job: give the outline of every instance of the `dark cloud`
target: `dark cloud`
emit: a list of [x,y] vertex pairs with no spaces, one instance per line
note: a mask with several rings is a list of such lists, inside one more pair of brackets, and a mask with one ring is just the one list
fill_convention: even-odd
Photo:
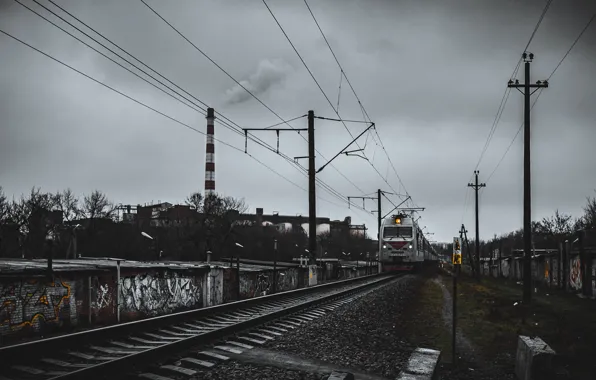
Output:
[[[371,118],[402,180],[415,202],[426,208],[422,219],[438,240],[449,240],[463,221],[473,230],[472,198],[464,208],[467,185],[492,124],[506,84],[546,2],[451,0],[431,3],[414,1],[326,1],[308,2]],[[9,195],[27,192],[34,184],[51,191],[71,186],[78,194],[101,188],[118,202],[181,201],[189,192],[203,188],[205,137],[144,108],[0,34],[0,183]],[[318,116],[337,117],[263,4],[236,0],[227,2],[189,2],[167,7],[156,1],[149,3],[196,45],[282,117],[287,119],[306,114],[311,108]],[[596,25],[592,25],[552,78],[533,111],[533,216],[539,219],[557,209],[577,215],[596,185],[593,174],[596,161],[593,97],[596,86]],[[193,95],[244,127],[265,127],[280,120],[243,91],[231,79],[160,20],[140,2],[60,0],[56,2]],[[0,1],[0,28],[20,38],[113,87],[203,132],[206,128],[204,116],[181,104],[88,48],[11,1]],[[307,214],[306,178],[280,157],[249,142],[249,153],[299,186],[288,183],[243,153],[245,139],[216,121],[216,137],[240,149],[216,144],[216,188],[226,194],[245,198],[251,207],[291,214]],[[479,169],[487,187],[481,194],[482,237],[518,228],[522,221],[522,135],[518,136],[504,160],[500,161],[523,120],[522,96],[514,90]],[[285,1],[267,2],[335,107],[338,100],[340,71],[303,2]],[[536,55],[531,80],[547,78],[596,9],[592,1],[554,2],[529,48]],[[372,193],[379,188],[404,192],[373,132],[358,140],[380,175],[364,160],[342,155],[318,177],[345,196]],[[317,167],[323,164],[352,139],[340,123],[316,119]],[[338,219],[351,214],[353,222],[376,226],[376,216],[352,209],[322,189],[317,207],[319,214]],[[280,137],[280,149],[290,157],[307,155],[307,145],[299,134],[285,131]],[[347,119],[363,119],[360,107],[344,80],[340,98],[340,115]],[[258,136],[275,147],[276,134],[263,132]],[[365,127],[361,124],[347,124],[354,137]],[[290,123],[295,127],[306,127],[306,118]],[[32,0],[24,3],[46,15]],[[487,181],[499,161],[501,165]],[[372,201],[365,208],[377,207]]]

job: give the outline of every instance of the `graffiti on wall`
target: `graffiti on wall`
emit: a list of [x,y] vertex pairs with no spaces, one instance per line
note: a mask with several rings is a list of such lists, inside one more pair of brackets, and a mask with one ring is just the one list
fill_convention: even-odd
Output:
[[298,280],[299,270],[291,268],[283,271],[279,271],[277,275],[276,291],[279,292],[293,290],[298,288]]
[[251,298],[266,295],[271,288],[272,280],[271,281],[272,271],[268,271],[266,272],[249,272],[241,273],[240,278],[240,293],[241,299]]
[[217,305],[223,303],[223,289],[224,273],[223,269],[217,269],[211,268],[209,275],[208,273],[209,279],[208,285],[209,287],[209,305]]
[[576,290],[580,290],[582,287],[581,269],[580,260],[578,256],[570,260],[570,279],[569,277],[570,285],[571,287]]
[[267,294],[267,293],[270,289],[271,284],[269,280],[269,275],[268,277],[265,273],[261,273],[257,276],[256,283],[256,289],[255,289],[257,294],[263,296]]
[[113,292],[108,283],[100,283],[96,277],[95,283],[93,287],[95,295],[93,298],[92,305],[93,308],[100,309],[107,308],[112,306],[114,301],[113,298]]
[[121,312],[127,312],[140,313],[144,315],[151,316],[159,315],[174,311],[181,308],[186,308],[194,306],[202,306],[202,285],[200,279],[193,277],[184,277],[180,276],[176,273],[173,273],[160,276],[152,274],[141,274],[130,277],[125,277],[121,279]]
[[52,323],[59,324],[63,318],[71,322],[76,322],[76,304],[74,300],[74,290],[69,282],[57,279],[53,282],[45,282],[34,280],[17,282],[5,284],[0,284],[0,329],[3,334],[8,331],[19,330],[26,326],[30,326],[37,330],[41,328],[43,320],[44,324]]

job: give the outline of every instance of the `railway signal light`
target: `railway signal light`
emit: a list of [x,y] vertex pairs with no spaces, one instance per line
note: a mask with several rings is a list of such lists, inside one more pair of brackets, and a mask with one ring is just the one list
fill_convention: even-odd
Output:
[[454,237],[453,241],[453,245],[452,264],[455,265],[461,265],[462,263],[461,243],[459,237]]

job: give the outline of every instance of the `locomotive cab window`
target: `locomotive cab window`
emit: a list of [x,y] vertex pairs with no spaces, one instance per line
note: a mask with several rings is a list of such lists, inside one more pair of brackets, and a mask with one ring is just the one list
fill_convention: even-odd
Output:
[[395,227],[391,226],[393,227],[385,227],[383,235],[384,238],[395,238],[399,237],[404,238],[411,238],[412,236],[412,227]]

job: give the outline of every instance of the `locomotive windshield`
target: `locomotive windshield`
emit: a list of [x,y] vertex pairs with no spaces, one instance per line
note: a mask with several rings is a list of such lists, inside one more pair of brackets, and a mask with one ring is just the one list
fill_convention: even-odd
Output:
[[412,227],[402,227],[393,226],[389,227],[385,227],[384,229],[383,236],[385,238],[395,238],[399,237],[404,238],[411,238],[412,236]]

